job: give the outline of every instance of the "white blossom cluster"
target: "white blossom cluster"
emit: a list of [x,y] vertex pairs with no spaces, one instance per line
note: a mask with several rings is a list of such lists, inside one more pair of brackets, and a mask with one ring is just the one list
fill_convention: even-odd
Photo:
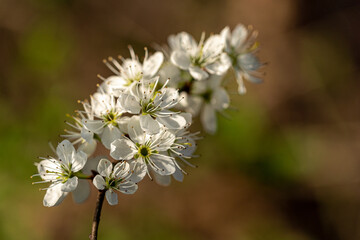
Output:
[[[167,49],[150,55],[145,47],[145,58],[141,62],[130,46],[130,58],[121,57],[117,60],[111,57],[103,61],[114,74],[106,78],[98,76],[103,82],[99,84],[96,92],[90,96],[90,100],[78,101],[83,105],[83,110],[78,110],[76,116],[71,116],[73,122],[67,122],[71,129],[61,136],[65,138],[54,150],[57,156],[44,158],[37,164],[38,174],[33,175],[40,177],[41,181],[34,183],[48,183],[43,204],[49,207],[58,205],[71,191],[75,202],[83,202],[89,195],[91,182],[99,191],[106,191],[105,195],[109,204],[114,205],[118,203],[117,191],[126,194],[133,194],[138,188],[137,184],[147,175],[161,185],[169,185],[172,178],[183,182],[185,165],[194,166],[188,160],[195,157],[196,142],[199,138],[197,133],[190,133],[189,128],[192,123],[192,117],[200,113],[200,119],[206,132],[213,133],[217,130],[216,112],[222,112],[229,107],[230,101],[229,95],[222,85],[224,77],[231,68],[239,85],[239,93],[245,93],[244,79],[254,82],[261,82],[259,70],[262,65],[255,56],[256,46],[255,41],[256,33],[251,29],[239,24],[232,32],[227,26],[218,34],[211,35],[207,40],[204,33],[198,44],[190,34],[183,32],[169,37]],[[100,144],[108,151],[108,157],[92,156]]]
[[230,106],[230,97],[223,85],[225,78],[229,76],[235,78],[238,84],[238,94],[245,94],[246,90],[244,80],[256,83],[262,82],[262,74],[260,70],[263,65],[255,55],[259,45],[256,43],[257,31],[240,24],[231,32],[229,27],[225,27],[219,34],[214,34],[205,40],[205,34],[203,33],[198,43],[190,34],[183,32],[168,37],[168,46],[164,47],[168,60],[160,70],[161,81],[163,82],[168,78],[172,79],[169,84],[173,87],[179,89],[180,95],[185,99],[176,106],[180,109],[190,113],[194,116],[200,115],[200,119],[204,129],[207,133],[214,134],[217,130],[217,112],[222,113]]

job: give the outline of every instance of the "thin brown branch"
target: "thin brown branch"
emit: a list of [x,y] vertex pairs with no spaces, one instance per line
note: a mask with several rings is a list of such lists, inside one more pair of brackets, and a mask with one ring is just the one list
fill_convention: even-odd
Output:
[[98,195],[96,206],[93,219],[92,227],[92,231],[90,236],[90,240],[97,240],[98,230],[99,225],[100,221],[101,212],[105,196],[105,190],[99,190]]

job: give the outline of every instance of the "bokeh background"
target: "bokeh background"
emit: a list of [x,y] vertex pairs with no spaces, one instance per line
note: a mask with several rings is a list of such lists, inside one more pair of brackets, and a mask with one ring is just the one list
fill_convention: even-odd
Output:
[[218,32],[226,25],[233,27],[240,22],[259,29],[260,57],[267,64],[265,82],[259,85],[247,84],[248,94],[242,97],[235,94],[236,84],[229,84],[234,110],[228,110],[231,119],[220,118],[219,134],[204,137],[197,152],[203,156],[194,161],[200,168],[188,170],[192,173],[181,183],[174,182],[170,187],[161,187],[147,180],[141,182],[138,192],[131,196],[121,195],[120,204],[114,207],[104,204],[99,239],[229,239],[254,240],[360,240],[360,92],[359,75],[360,53],[360,2],[356,0],[195,0],[170,1],[166,0],[141,1],[97,0],[0,0],[0,239],[88,239],[96,197],[95,188],[86,204],[76,205],[69,196],[59,207],[46,208],[41,205],[44,191],[40,192],[29,177],[37,171],[32,162],[38,161],[36,157],[52,154],[47,141],[58,143],[67,114],[81,107],[77,102],[96,90],[97,73],[107,76],[111,73],[102,63],[103,58],[120,54],[128,57],[128,43],[142,56],[144,46],[151,47],[153,43],[166,43],[168,35],[186,30],[199,39],[201,32]]

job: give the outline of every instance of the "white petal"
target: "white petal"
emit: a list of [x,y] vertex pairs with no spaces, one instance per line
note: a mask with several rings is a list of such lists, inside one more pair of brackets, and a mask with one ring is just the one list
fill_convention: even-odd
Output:
[[169,186],[171,182],[171,176],[169,175],[162,175],[155,173],[154,172],[154,176],[156,183],[157,183],[162,186]]
[[150,165],[154,171],[161,175],[170,175],[174,173],[175,171],[175,165],[173,161],[173,158],[162,154],[152,154],[150,157],[150,158],[156,166],[156,167]]
[[131,161],[130,164],[130,169],[133,171],[131,176],[129,180],[135,183],[139,182],[144,178],[147,173],[147,165],[142,162],[135,161]]
[[177,105],[174,107],[180,110],[182,110],[188,107],[189,106],[188,101],[190,97],[190,94],[184,91],[183,91],[179,93],[179,97],[181,98],[181,101],[179,101],[178,105]]
[[211,74],[222,75],[224,73],[225,73],[229,66],[225,66],[219,62],[217,62],[219,61],[215,62],[206,66],[206,70]]
[[184,70],[187,70],[190,66],[190,59],[188,55],[185,52],[181,51],[174,51],[171,55],[171,59],[170,59],[173,64]]
[[240,64],[241,68],[245,70],[246,71],[255,71],[261,67],[263,65],[259,62],[258,58],[251,53],[247,53],[249,54],[243,54],[238,56],[237,59],[238,64]]
[[66,197],[67,193],[66,193],[61,190],[62,184],[58,184],[55,186],[51,187],[48,189],[47,190],[43,200],[43,205],[46,207],[51,207],[59,205],[63,200]]
[[43,180],[55,180],[57,177],[57,175],[53,174],[47,174],[47,171],[53,171],[53,169],[57,168],[57,164],[55,164],[51,161],[47,159],[46,160],[42,160],[37,166],[38,172]]
[[123,133],[127,134],[128,132],[128,124],[130,120],[130,118],[128,117],[121,117],[118,121],[118,126],[120,131]]
[[248,35],[248,31],[244,25],[240,24],[236,26],[232,33],[231,40],[231,46],[237,49],[242,46]]
[[81,170],[84,166],[86,164],[87,158],[87,154],[81,151],[78,151],[73,157],[71,162],[72,164],[72,168],[71,168],[73,172],[77,172]]
[[168,37],[168,41],[169,47],[173,50],[181,50],[180,45],[178,39],[176,35],[169,35]]
[[92,131],[94,133],[98,134],[102,133],[104,125],[104,122],[101,120],[97,120],[83,119],[82,122],[85,128],[88,130]]
[[213,63],[206,66],[206,70],[210,73],[212,74],[221,75],[225,74],[227,70],[228,70],[231,65],[231,61],[230,59],[226,53],[222,53],[224,54],[221,54],[220,61],[217,61]]
[[192,123],[192,114],[187,112],[183,112],[179,114],[181,115],[179,116],[181,116],[185,119],[186,123],[186,125],[191,125]]
[[160,127],[159,123],[150,116],[151,115],[145,114],[147,115],[141,115],[140,118],[140,124],[141,128],[149,134],[155,134],[159,132],[160,131]]
[[179,94],[177,90],[173,88],[167,88],[162,90],[164,92],[161,94],[157,94],[154,100],[154,104],[157,105],[159,104],[161,108],[165,107],[165,105],[167,109],[171,108],[175,106],[177,101],[179,97]]
[[85,201],[89,196],[90,192],[90,186],[87,180],[83,179],[79,179],[77,187],[72,193],[73,199],[76,203],[81,203]]
[[169,45],[172,50],[191,51],[196,50],[197,48],[197,44],[194,38],[189,34],[185,32],[182,32],[176,35],[171,35],[168,37],[168,41]]
[[125,194],[133,194],[137,191],[138,187],[138,185],[133,182],[128,182],[120,184],[119,188],[118,188],[120,192],[124,193]]
[[160,69],[158,74],[159,74],[161,83],[164,84],[167,79],[170,78],[169,86],[173,87],[177,87],[178,84],[183,81],[183,78],[181,76],[181,70],[176,66],[169,62],[165,62]]
[[107,190],[105,196],[106,194],[106,198],[108,202],[110,205],[114,205],[118,204],[118,197],[116,193],[110,189],[111,190]]
[[191,52],[197,49],[198,48],[197,44],[195,40],[190,34],[185,32],[182,32],[177,35],[177,36],[180,46],[182,50],[190,51]]
[[56,151],[57,154],[59,158],[60,159],[66,163],[68,164],[72,162],[73,153],[74,155],[75,153],[75,149],[71,143],[67,140],[63,140],[62,142],[58,144]]
[[221,32],[220,34],[223,39],[223,40],[225,44],[225,50],[228,51],[232,48],[231,47],[230,41],[231,35],[230,29],[227,25]]
[[127,82],[126,80],[119,76],[110,76],[105,80],[103,84],[101,84],[101,88],[107,93],[116,96],[121,92],[116,90],[120,90],[126,88]]
[[208,133],[213,134],[216,132],[217,128],[217,124],[216,113],[214,109],[211,105],[207,104],[206,103],[202,111],[201,117],[201,121],[205,131]]
[[163,53],[158,51],[148,58],[143,64],[143,69],[144,77],[150,78],[154,76],[157,72],[162,64],[164,59],[164,57]]
[[130,94],[134,96],[135,98],[139,100],[143,98],[143,94],[144,94],[141,88],[142,86],[142,85],[134,83],[129,86],[129,90]]
[[88,157],[92,155],[95,151],[97,146],[97,141],[93,139],[89,140],[91,141],[86,141],[80,144],[78,150],[81,151],[85,152],[86,153]]
[[203,80],[208,78],[209,77],[208,73],[203,70],[200,68],[196,66],[191,66],[189,69],[189,71],[192,77],[197,80]]
[[103,132],[101,135],[101,141],[106,148],[109,149],[111,144],[114,140],[122,138],[122,134],[118,128],[112,125],[109,125],[105,127]]
[[124,60],[122,65],[124,72],[125,73],[122,73],[126,79],[136,79],[141,75],[142,69],[142,65],[138,60],[133,58],[134,59],[126,59]]
[[118,100],[118,106],[119,104],[120,108],[129,113],[136,114],[140,113],[141,107],[139,103],[134,96],[126,93],[121,93]]
[[140,121],[138,116],[132,116],[128,123],[128,129],[127,131],[130,137],[133,141],[138,143],[142,143],[142,142],[144,138],[144,134],[145,134],[143,129],[142,129],[140,125]]
[[176,137],[175,134],[174,134],[169,131],[163,131],[153,137],[153,140],[150,146],[150,147],[155,149],[160,152],[167,151],[168,151],[175,141]]
[[205,42],[203,48],[203,57],[206,58],[212,58],[217,56],[222,53],[222,52],[224,48],[224,42],[222,37],[221,36],[216,34],[209,37]]
[[113,174],[114,172],[113,177],[115,177],[119,179],[123,179],[127,177],[130,173],[131,172],[129,163],[127,162],[118,162],[114,167]]
[[82,127],[81,130],[81,136],[85,141],[89,141],[93,140],[94,133],[93,132],[89,130],[84,127]]
[[106,183],[104,179],[101,175],[99,175],[99,174],[95,176],[93,180],[93,183],[96,188],[100,190],[101,190],[105,189],[106,185]]
[[182,116],[179,114],[174,113],[172,116],[160,117],[157,118],[158,122],[159,122],[167,127],[167,128],[172,129],[180,129],[185,127],[186,123],[186,119]]
[[131,141],[127,139],[118,139],[111,143],[110,154],[114,159],[119,160],[131,160],[136,152],[136,148],[135,144]]
[[190,96],[188,99],[188,106],[186,110],[194,116],[197,116],[200,110],[203,103],[203,98],[198,96]]
[[100,116],[104,114],[106,114],[107,111],[111,110],[111,105],[113,105],[114,101],[114,96],[103,93],[102,93],[96,92],[98,93],[94,93],[91,97],[91,103],[92,109],[95,114],[95,115]]
[[65,192],[71,192],[75,190],[78,184],[78,177],[74,176],[76,177],[69,178],[66,182],[62,184],[61,190]]
[[220,111],[229,107],[230,102],[230,98],[228,94],[224,88],[218,88],[218,89],[214,91],[211,101],[211,103],[214,107],[216,110]]
[[113,169],[112,163],[109,160],[105,159],[101,159],[98,165],[97,170],[100,175],[104,177],[110,177],[111,174]]
[[185,143],[186,143],[185,147],[186,148],[182,150],[179,152],[185,156],[191,157],[194,153],[196,150],[197,146],[195,140],[190,137],[186,137],[186,138],[178,142]]
[[238,84],[238,93],[242,95],[246,93],[247,92],[246,88],[244,84],[243,78],[243,74],[239,71],[236,70],[235,72],[236,74],[236,80]]
[[180,182],[183,182],[184,176],[184,175],[180,169],[176,167],[176,169],[173,175],[171,175],[175,178],[174,179]]
[[244,73],[244,77],[247,81],[258,84],[263,82],[263,79],[256,77],[246,73]]

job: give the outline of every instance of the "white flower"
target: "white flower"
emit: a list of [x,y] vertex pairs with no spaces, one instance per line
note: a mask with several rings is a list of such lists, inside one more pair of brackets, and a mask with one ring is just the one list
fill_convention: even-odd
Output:
[[199,45],[189,33],[181,32],[175,36],[171,35],[168,40],[170,47],[172,51],[170,59],[172,63],[180,68],[180,69],[189,71],[192,77],[197,80],[203,80],[208,78],[210,74],[223,75],[228,69],[231,63],[229,62],[225,53],[223,53],[224,45],[224,39],[219,35],[211,35],[204,43],[205,35],[203,32]]
[[207,133],[214,134],[217,129],[217,119],[216,112],[222,112],[229,107],[230,101],[229,95],[225,89],[221,85],[221,80],[222,80],[220,76],[212,75],[208,80],[199,82],[199,81],[194,82],[190,93],[186,95],[183,102],[183,106],[187,112],[191,112],[194,116],[200,112],[200,119],[204,129]]
[[74,120],[73,124],[66,121],[66,125],[67,124],[74,129],[70,130],[65,129],[66,134],[59,135],[62,137],[67,138],[70,142],[71,140],[73,145],[79,144],[78,145],[78,149],[86,153],[88,157],[92,155],[96,149],[97,144],[96,140],[94,140],[92,132],[84,128],[83,124],[82,123],[82,119],[91,119],[90,115],[86,117],[82,114],[84,113],[79,113],[79,117],[72,116],[68,115]]
[[97,134],[100,138],[105,147],[109,149],[112,141],[121,137],[122,133],[119,129],[119,125],[123,124],[123,120],[121,116],[124,111],[116,100],[114,96],[104,93],[100,93],[96,92],[91,98],[91,105],[87,102],[83,102],[84,107],[86,114],[93,116],[90,119],[86,118],[82,118],[82,123],[86,131],[82,131],[82,137],[86,139],[89,135],[89,133],[93,134]]
[[57,147],[56,152],[59,158],[44,158],[37,166],[39,174],[33,176],[39,176],[44,180],[36,183],[51,183],[49,187],[43,190],[47,190],[43,201],[43,205],[48,207],[55,206],[61,203],[64,198],[69,192],[73,192],[74,196],[74,199],[80,202],[86,199],[89,194],[89,189],[83,186],[84,182],[80,182],[78,178],[78,173],[84,166],[87,160],[87,155],[81,151],[76,151],[72,144],[67,140],[63,140]]
[[258,70],[264,65],[259,62],[258,58],[254,55],[257,50],[258,46],[256,42],[257,31],[253,31],[252,27],[247,28],[241,24],[240,24],[235,27],[231,34],[230,28],[226,27],[222,30],[221,35],[224,39],[225,43],[225,51],[228,55],[228,59],[232,64],[233,68],[235,72],[237,81],[239,86],[238,91],[241,95],[242,94],[246,93],[246,89],[243,80],[244,79],[254,83],[262,83],[261,74]]
[[160,132],[161,124],[170,129],[182,129],[186,124],[186,120],[176,112],[169,110],[176,106],[181,99],[179,97],[178,91],[172,88],[167,88],[165,83],[160,90],[156,90],[159,79],[157,76],[154,82],[142,83],[134,86],[130,89],[130,93],[122,93],[119,98],[119,105],[126,111],[134,114],[141,113],[140,118],[140,124],[143,130],[150,134],[155,134]]
[[126,162],[121,162],[117,163],[114,167],[110,161],[106,159],[101,159],[98,165],[97,170],[99,174],[94,177],[93,183],[97,189],[102,190],[106,190],[105,196],[107,200],[110,205],[116,205],[118,202],[118,197],[115,190],[121,192],[125,194],[131,194],[135,193],[138,188],[137,184],[133,182],[129,181],[131,174],[130,165]]
[[[169,150],[170,156],[174,156],[174,162],[176,169],[172,176],[176,181],[182,182],[184,177],[184,173],[186,176],[187,174],[183,169],[185,164],[195,168],[196,166],[190,163],[188,160],[195,157],[194,153],[197,147],[196,140],[201,139],[198,136],[199,132],[193,133],[189,132],[187,128],[183,129],[177,130],[173,132],[176,136],[174,143],[171,146]],[[164,186],[168,186],[171,182],[171,177],[168,175],[160,175],[154,172],[155,181],[159,184]],[[190,127],[191,121],[192,116],[188,113],[181,113],[187,120]]]
[[[175,131],[174,132],[176,138],[173,144],[170,149],[170,150],[174,157],[178,158],[186,162],[185,159],[189,159],[192,158],[197,146],[196,144],[196,140],[201,139],[197,136],[200,132],[192,133],[187,129],[189,128],[186,128]],[[191,114],[187,113],[182,113],[183,116],[188,119],[188,121],[191,125]],[[188,164],[192,166],[194,165]]]
[[141,128],[139,117],[133,116],[129,122],[128,127],[128,132],[129,138],[125,138],[116,140],[111,144],[111,149],[110,154],[114,159],[130,161],[134,175],[135,180],[132,177],[132,181],[139,181],[148,173],[149,175],[149,169],[154,171],[161,175],[172,175],[175,171],[174,158],[169,156],[167,152],[171,147],[175,140],[175,135],[168,131],[161,129],[159,133],[154,135],[149,134]]
[[142,80],[148,80],[155,76],[162,64],[164,60],[164,56],[162,52],[156,52],[148,58],[148,52],[146,47],[145,50],[145,56],[144,60],[142,64],[141,63],[131,47],[129,47],[131,58],[125,59],[121,57],[119,58],[122,60],[122,64],[110,57],[107,62],[105,59],[104,62],[112,72],[116,74],[105,79],[103,84],[101,86],[105,91],[105,92],[113,95],[118,96],[120,91],[128,90],[133,84],[137,84]]

